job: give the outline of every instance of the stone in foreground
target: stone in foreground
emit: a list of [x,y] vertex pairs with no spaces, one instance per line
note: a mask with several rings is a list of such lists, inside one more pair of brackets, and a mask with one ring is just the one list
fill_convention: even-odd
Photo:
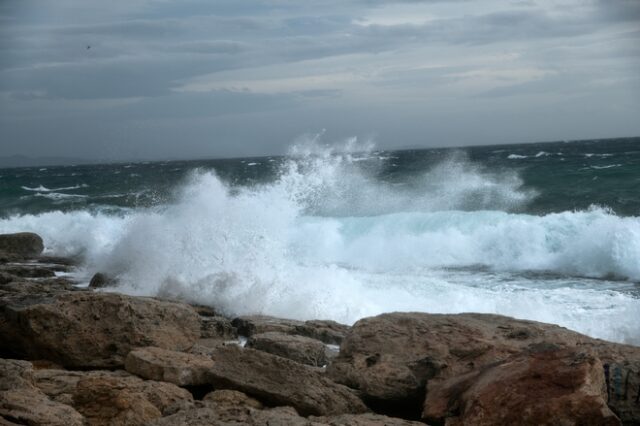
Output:
[[5,421],[9,424],[44,425],[55,426],[80,426],[84,424],[84,417],[70,406],[52,400],[34,385],[32,364],[25,361],[0,359],[0,424]]
[[47,359],[71,368],[116,368],[124,365],[124,359],[131,349],[137,347],[154,346],[174,350],[185,350],[192,346],[200,334],[200,319],[189,305],[139,297],[133,297],[116,294],[85,292],[74,292],[47,296],[30,295],[3,298],[0,308],[0,340],[10,344],[2,351],[32,359]]
[[172,383],[179,386],[192,386],[203,385],[207,383],[207,371],[213,367],[213,362],[210,357],[180,352],[154,347],[149,347],[132,350],[127,356],[125,362],[125,368],[129,372],[145,379],[168,382]]
[[210,371],[210,382],[218,389],[231,389],[243,392],[269,405],[286,405],[294,407],[301,415],[326,415],[367,412],[367,408],[357,396],[347,388],[330,380],[322,374],[308,367],[287,359],[252,349],[229,346],[219,348],[213,353],[214,366]]
[[476,425],[515,424],[527,426],[567,424],[592,425],[621,425],[620,421],[607,406],[605,386],[602,365],[598,359],[587,353],[566,349],[562,350],[552,345],[543,344],[498,365],[440,383],[430,384],[424,406],[423,418],[436,424],[445,423],[452,426],[471,424]]

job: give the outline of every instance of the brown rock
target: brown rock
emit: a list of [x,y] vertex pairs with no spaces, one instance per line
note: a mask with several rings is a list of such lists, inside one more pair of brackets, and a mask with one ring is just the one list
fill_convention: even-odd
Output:
[[55,272],[52,268],[35,265],[15,264],[17,265],[4,265],[0,266],[0,270],[4,273],[9,274],[15,277],[24,278],[46,278],[55,277]]
[[25,233],[5,234],[0,234],[0,251],[8,254],[9,255],[17,255],[23,257],[34,257],[40,255],[44,248],[43,242],[41,237],[34,233],[24,232]]
[[313,320],[304,322],[295,320],[278,318],[261,315],[254,315],[250,316],[244,316],[236,318],[232,321],[232,325],[237,328],[238,334],[249,337],[258,334],[269,332],[278,332],[286,334],[290,334],[299,335],[316,339],[328,344],[340,344],[350,327],[330,320]]
[[104,374],[88,374],[78,380],[73,391],[73,403],[75,408],[86,417],[90,425],[142,425],[153,419],[172,414],[182,408],[189,408],[192,404],[192,397],[189,392],[170,383],[150,381],[144,381],[133,376],[124,376],[112,375]]
[[247,341],[247,346],[259,350],[283,357],[304,364],[317,367],[321,367],[327,364],[326,348],[325,344],[317,340],[302,336],[294,335],[290,335],[278,332],[269,332],[254,335]]
[[232,390],[217,390],[207,394],[202,400],[210,406],[215,407],[217,411],[224,410],[235,409],[239,407],[258,409],[262,409],[264,408],[263,404],[241,392]]
[[[359,390],[370,405],[385,412],[401,413],[405,416],[416,416],[424,399],[425,385],[432,391],[436,382],[475,373],[480,369],[499,363],[540,344],[555,345],[560,348],[579,348],[592,351],[610,369],[620,365],[621,375],[629,378],[627,390],[620,393],[620,400],[609,397],[609,405],[624,423],[640,420],[640,405],[635,404],[636,391],[631,389],[636,385],[640,371],[640,349],[593,339],[557,326],[487,314],[436,315],[420,313],[391,313],[358,321],[342,344],[339,356],[329,365],[327,372],[334,380]],[[610,389],[616,388],[611,375],[606,381]]]
[[601,362],[591,355],[571,349],[558,349],[553,345],[539,345],[540,347],[525,352],[499,364],[464,376],[450,379],[443,383],[429,383],[423,415],[426,420],[439,424],[456,425],[494,425],[499,424],[540,425],[576,424],[583,425],[621,425],[620,421],[607,406],[604,380]]
[[0,420],[4,419],[8,422],[19,424],[42,425],[80,426],[84,424],[84,419],[78,412],[71,407],[51,400],[34,385],[33,372],[31,363],[24,361],[0,359]]
[[336,426],[425,426],[424,423],[370,413],[366,413],[362,414],[346,414],[337,416],[325,417],[317,417],[311,416],[309,420],[323,425]]
[[122,366],[125,357],[133,347],[154,346],[175,350],[187,350],[200,336],[200,321],[198,316],[188,305],[145,298],[106,293],[74,292],[52,295],[4,298],[0,302],[0,340],[11,343],[11,352],[33,359],[49,359],[67,367],[84,368],[112,368]]
[[155,347],[147,347],[133,350],[127,356],[125,362],[125,367],[127,371],[146,379],[168,382],[181,386],[190,386],[203,385],[207,383],[207,371],[214,366],[211,357],[168,350]]
[[190,409],[181,411],[173,415],[159,419],[149,423],[149,426],[172,426],[176,425],[195,426],[227,426],[236,425],[259,426],[326,426],[326,425],[309,421],[303,417],[300,417],[294,409],[290,407],[278,407],[270,409],[258,410],[248,407],[238,407],[232,410],[220,410],[208,404],[199,403],[197,407]]
[[229,346],[218,348],[213,356],[214,366],[210,371],[210,379],[215,388],[240,390],[270,405],[291,405],[302,415],[327,415],[349,413],[360,413],[368,411],[360,399],[346,388],[333,382],[320,373],[310,368],[287,359],[256,350]]

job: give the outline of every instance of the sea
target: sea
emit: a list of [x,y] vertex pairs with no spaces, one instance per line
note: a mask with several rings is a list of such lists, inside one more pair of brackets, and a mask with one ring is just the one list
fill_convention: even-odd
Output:
[[85,286],[95,272],[105,272],[120,280],[116,291],[130,294],[179,298],[212,306],[229,315],[264,314],[297,319],[330,319],[349,324],[363,317],[391,311],[414,311],[434,313],[483,312],[553,323],[598,338],[640,345],[640,138],[485,146],[453,149],[379,150],[355,139],[330,145],[311,140],[293,145],[286,156],[188,161],[143,162],[0,169],[0,233],[31,231],[43,236],[47,254],[79,257],[82,265],[72,278]]

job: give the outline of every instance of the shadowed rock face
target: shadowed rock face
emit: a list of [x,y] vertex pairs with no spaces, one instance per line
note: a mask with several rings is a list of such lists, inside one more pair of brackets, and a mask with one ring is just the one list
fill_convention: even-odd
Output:
[[188,305],[108,293],[74,292],[41,297],[37,296],[29,297],[5,298],[0,308],[0,340],[11,341],[14,351],[33,359],[48,359],[72,368],[110,368],[122,366],[126,355],[133,347],[154,346],[175,350],[188,349],[200,336],[200,321],[198,316]]
[[325,415],[366,412],[367,408],[349,389],[333,382],[317,371],[293,361],[260,351],[232,346],[218,348],[212,355],[214,366],[210,371],[209,381],[215,388],[240,390],[270,405],[288,405],[293,407],[302,415]]
[[0,251],[9,256],[16,256],[28,258],[37,256],[41,254],[44,248],[43,241],[41,237],[36,234],[25,232],[26,233],[4,234],[0,234]]
[[[584,336],[557,326],[493,315],[479,314],[439,315],[419,313],[392,313],[364,319],[357,322],[342,344],[340,354],[328,368],[327,373],[336,381],[358,390],[369,405],[384,412],[392,412],[400,407],[402,416],[419,416],[425,394],[436,391],[438,384],[450,379],[466,377],[491,366],[506,362],[513,357],[526,353],[539,345],[551,345],[558,348],[577,348],[591,351],[600,364],[595,367],[609,391],[603,398],[614,413],[626,422],[638,421],[640,417],[640,405],[634,403],[640,375],[640,348],[606,342]],[[607,377],[604,372],[618,367],[627,385],[628,392],[619,392],[613,397],[612,377]]]

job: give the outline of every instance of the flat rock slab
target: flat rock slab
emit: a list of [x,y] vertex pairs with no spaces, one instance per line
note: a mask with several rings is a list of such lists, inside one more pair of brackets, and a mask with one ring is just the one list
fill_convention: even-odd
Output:
[[301,415],[327,415],[351,413],[362,413],[368,411],[366,407],[354,393],[344,386],[337,384],[313,369],[287,359],[254,349],[227,346],[218,348],[213,354],[214,366],[209,373],[209,380],[217,389],[231,389],[243,392],[269,405],[293,406]]
[[174,350],[187,350],[200,337],[200,318],[189,305],[139,297],[133,297],[117,294],[86,292],[73,292],[46,296],[38,295],[0,299],[0,340],[11,345],[2,349],[32,359],[47,359],[71,368],[116,368],[124,365],[124,359],[131,349],[138,347],[153,346]]
[[125,362],[125,369],[129,372],[146,379],[169,382],[179,386],[193,386],[202,385],[207,383],[207,371],[212,368],[214,363],[210,357],[206,356],[180,352],[154,347],[149,347],[132,350],[127,356]]
[[247,347],[263,351],[289,359],[304,364],[316,367],[322,367],[328,362],[326,345],[322,342],[308,337],[286,334],[278,332],[269,332],[254,335],[247,341]]
[[83,426],[85,418],[73,408],[67,405],[52,400],[34,385],[33,370],[32,364],[25,361],[0,359],[0,424],[5,420],[10,424],[17,424],[63,426]]
[[340,345],[344,337],[347,333],[350,327],[330,320],[320,320],[300,321],[260,315],[236,317],[232,322],[233,326],[237,328],[238,334],[249,337],[254,335],[269,332],[278,332],[286,334],[300,335],[318,340],[328,344]]

